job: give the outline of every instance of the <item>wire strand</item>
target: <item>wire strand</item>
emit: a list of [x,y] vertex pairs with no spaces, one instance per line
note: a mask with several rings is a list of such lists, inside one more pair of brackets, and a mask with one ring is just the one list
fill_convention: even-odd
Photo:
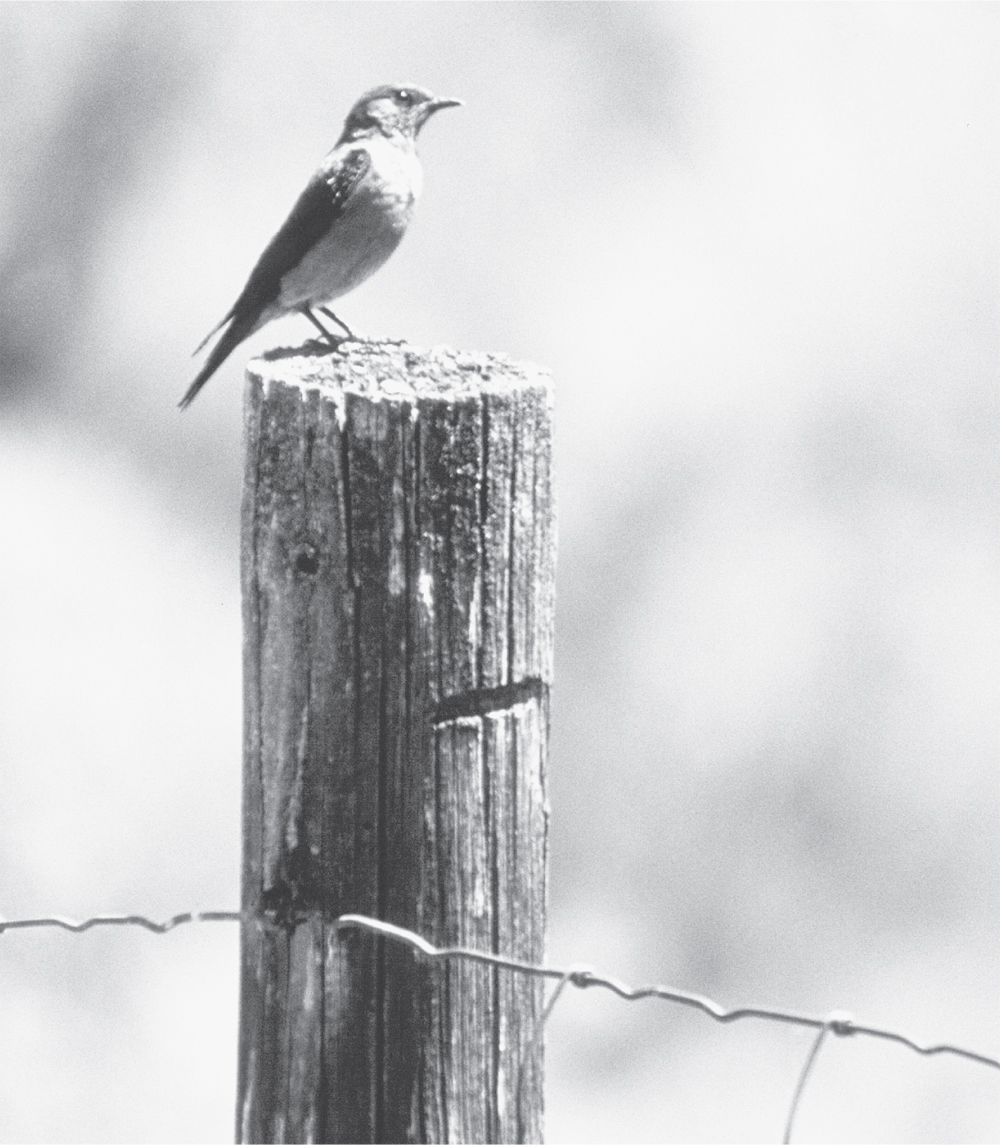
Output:
[[79,921],[60,916],[52,916],[13,920],[0,919],[0,933],[9,930],[52,926],[78,933],[103,925],[121,926],[135,925],[159,934],[165,933],[184,923],[211,921],[239,921],[243,915],[237,911],[205,911],[201,912],[184,912],[173,916],[160,923],[138,914],[118,915],[100,915]]
[[[580,989],[595,986],[606,988],[628,1002],[654,997],[699,1009],[722,1024],[750,1017],[794,1024],[821,1030],[828,1025],[828,1019],[762,1007],[740,1007],[727,1010],[709,998],[696,994],[656,985],[633,988],[615,978],[588,971],[573,972],[553,967],[539,966],[503,956],[457,947],[436,948],[420,936],[404,928],[356,914],[346,914],[336,921],[337,928],[356,927],[369,930],[408,944],[431,958],[463,957],[471,960],[555,979],[567,978]],[[923,1045],[899,1033],[842,1020],[830,1025],[830,1029],[839,1036],[859,1034],[895,1041],[923,1055],[950,1053],[1000,1070],[1000,1060],[950,1044]]]
[[796,1113],[808,1079],[821,1047],[828,1033],[837,1027],[852,1023],[851,1015],[836,1010],[829,1015],[813,1042],[798,1079],[789,1110],[782,1145],[790,1145]]
[[[417,933],[384,921],[357,914],[345,914],[333,921],[337,929],[362,929],[408,945],[429,959],[458,958],[546,978],[561,979],[579,988],[601,987],[630,1002],[653,997],[697,1009],[722,1024],[752,1018],[802,1026],[842,1036],[862,1035],[898,1043],[922,1055],[950,1054],[1000,1070],[1000,1059],[947,1043],[923,1044],[897,1032],[859,1024],[847,1017],[823,1018],[765,1007],[745,1006],[727,1009],[706,996],[657,985],[631,987],[614,977],[597,973],[587,968],[571,967],[567,969],[539,965],[500,955],[457,946],[436,947]],[[96,916],[79,921],[60,916],[7,920],[0,918],[0,931],[51,926],[78,933],[99,926],[138,926],[160,935],[188,922],[238,921],[243,917],[240,911],[200,911],[179,913],[160,923],[138,914]],[[549,1013],[562,990],[558,989],[548,1003]]]

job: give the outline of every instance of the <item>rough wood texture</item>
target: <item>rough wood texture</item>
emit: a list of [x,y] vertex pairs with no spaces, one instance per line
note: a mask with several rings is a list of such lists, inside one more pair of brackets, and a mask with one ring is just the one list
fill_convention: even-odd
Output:
[[552,676],[554,537],[550,479],[551,387],[546,374],[504,358],[383,343],[348,343],[336,354],[277,352],[248,369],[243,546],[245,650],[245,773],[242,972],[237,1132],[242,1141],[419,1142],[541,1141],[542,1049],[532,1045],[542,1003],[541,980],[465,962],[420,962],[411,950],[359,931],[337,932],[332,922],[343,913],[359,912],[415,930],[436,945],[460,944],[538,962],[544,953],[547,815],[545,798],[548,692]]

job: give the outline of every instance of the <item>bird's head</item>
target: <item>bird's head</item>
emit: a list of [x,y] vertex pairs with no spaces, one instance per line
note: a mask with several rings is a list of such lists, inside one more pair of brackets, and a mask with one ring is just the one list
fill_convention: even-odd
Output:
[[376,131],[388,137],[398,133],[414,139],[426,121],[434,112],[444,108],[462,105],[462,100],[437,98],[427,90],[414,85],[382,85],[367,92],[354,105],[346,120],[340,142],[351,140]]

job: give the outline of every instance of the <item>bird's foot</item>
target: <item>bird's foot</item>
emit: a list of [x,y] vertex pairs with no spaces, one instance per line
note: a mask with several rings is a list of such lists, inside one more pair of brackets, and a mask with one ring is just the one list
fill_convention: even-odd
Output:
[[345,332],[348,340],[357,340],[350,328],[329,309],[323,306],[317,307],[323,314],[342,328]]
[[349,328],[328,310],[324,307],[317,307],[320,311],[338,323],[345,331],[347,336],[343,337],[330,332],[316,316],[308,306],[304,305],[299,308],[301,312],[316,328],[322,337],[331,347],[335,351],[344,342],[354,337]]

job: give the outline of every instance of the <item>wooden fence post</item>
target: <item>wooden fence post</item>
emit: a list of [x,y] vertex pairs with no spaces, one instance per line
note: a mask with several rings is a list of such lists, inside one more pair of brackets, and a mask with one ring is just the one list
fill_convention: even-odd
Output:
[[554,528],[551,489],[551,383],[543,371],[499,356],[351,341],[337,352],[279,351],[248,367],[243,541],[245,725],[242,966],[237,1135],[247,1142],[539,1142],[542,1132],[541,979],[462,961],[428,962],[404,947],[360,930],[337,931],[337,916],[355,911],[414,930],[436,945],[459,944],[537,962],[543,955],[546,884],[545,774],[553,634]]

